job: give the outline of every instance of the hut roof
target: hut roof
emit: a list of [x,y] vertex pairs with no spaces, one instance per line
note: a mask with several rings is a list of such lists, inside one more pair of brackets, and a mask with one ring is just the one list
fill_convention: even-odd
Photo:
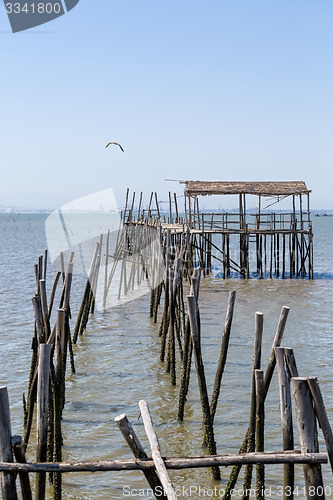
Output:
[[241,193],[265,196],[283,196],[305,194],[311,192],[306,186],[305,182],[301,181],[275,182],[269,182],[265,181],[261,182],[245,182],[213,181],[185,181],[185,194],[194,196],[201,195],[213,195],[236,194],[241,194]]

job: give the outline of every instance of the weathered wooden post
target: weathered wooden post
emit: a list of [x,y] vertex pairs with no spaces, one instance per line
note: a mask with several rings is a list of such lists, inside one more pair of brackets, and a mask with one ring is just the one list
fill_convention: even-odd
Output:
[[316,377],[311,377],[307,379],[308,383],[315,406],[315,409],[318,420],[323,433],[327,449],[332,471],[333,471],[333,435],[331,427],[328,419],[318,381]]
[[43,321],[44,328],[45,338],[44,342],[46,342],[49,337],[51,332],[50,325],[48,310],[47,300],[46,289],[46,283],[45,279],[41,279],[40,282],[40,293],[41,305]]
[[[255,382],[256,404],[256,447],[256,452],[264,452],[264,424],[265,420],[264,401],[264,377],[263,370],[255,369]],[[256,496],[257,500],[264,500],[265,478],[265,468],[263,464],[258,464],[256,467]]]
[[285,349],[284,347],[284,352],[286,363],[288,370],[290,378],[299,376],[295,358],[294,353],[292,348],[286,347]]
[[[124,413],[114,419],[123,435],[128,445],[136,458],[140,460],[147,460],[148,456],[144,449],[135,432],[132,426]],[[143,471],[146,478],[156,497],[163,500],[167,500],[167,496],[164,494],[163,487],[159,478],[155,470],[150,470],[148,469]]]
[[[0,462],[13,462],[13,454],[11,444],[11,433],[10,410],[7,387],[0,387]],[[17,494],[14,474],[2,472],[1,474],[1,480],[2,500],[17,500]]]
[[147,403],[143,399],[139,403],[139,405],[146,433],[149,440],[153,459],[156,469],[158,475],[163,488],[166,495],[169,500],[177,500],[177,497],[169,477],[166,469],[165,464],[161,456],[159,443],[155,432],[153,426],[149,410]]
[[[203,416],[203,423],[205,431],[205,439],[210,455],[216,455],[216,444],[214,435],[213,424],[211,417],[206,381],[204,367],[201,352],[201,348],[200,337],[197,320],[196,299],[193,295],[191,296],[187,296],[188,311],[190,322],[195,362],[197,373],[200,393]],[[212,467],[213,478],[220,481],[220,471],[218,467]]]
[[96,270],[96,264],[98,260],[98,255],[100,251],[99,244],[100,243],[96,243],[92,259],[86,284],[82,301],[74,330],[73,337],[73,344],[77,343],[78,335],[81,335],[86,327],[88,321],[91,304],[93,296],[93,282]]
[[[26,463],[25,451],[24,450],[22,437],[17,435],[12,437],[11,442],[15,457],[18,463]],[[32,496],[30,484],[29,475],[27,472],[19,472],[20,483],[21,487],[22,499],[25,500],[32,500]]]
[[267,368],[266,369],[264,381],[265,389],[265,395],[266,395],[269,387],[276,363],[275,357],[275,353],[274,348],[280,346],[284,332],[288,316],[290,309],[288,306],[283,306],[281,312],[276,333],[274,339],[270,357]]
[[[279,381],[280,404],[281,414],[282,431],[283,441],[283,451],[294,449],[293,424],[292,419],[291,393],[290,386],[290,379],[286,363],[285,352],[284,348],[278,347],[274,350],[276,359]],[[294,496],[293,494],[294,488],[294,464],[284,464],[284,481],[283,498],[285,499],[292,500]]]
[[[247,439],[246,452],[255,452],[256,430],[256,387],[255,372],[260,369],[261,365],[262,336],[263,334],[263,323],[264,317],[263,313],[257,311],[255,314],[255,328],[254,351],[253,361],[252,382],[252,387],[250,411],[250,418],[249,427],[247,435]],[[248,493],[251,489],[253,467],[252,463],[245,466],[243,488],[244,492],[243,498],[244,500],[250,498]]]
[[103,303],[103,307],[105,310],[108,290],[108,266],[109,256],[110,236],[110,229],[108,229],[106,239],[105,259],[104,279]]
[[[50,368],[51,346],[50,344],[41,344],[39,354],[37,393],[37,462],[45,462],[47,457],[47,422],[48,410],[49,388]],[[38,473],[36,480],[36,496],[37,500],[45,500],[45,491],[46,473]]]
[[[184,415],[184,408],[189,386],[191,366],[193,346],[189,316],[187,316],[184,331],[184,343],[182,365],[182,370],[180,384],[178,419],[179,421],[183,421]],[[201,272],[200,268],[195,268],[193,271],[193,275],[191,279],[191,284],[190,295],[194,295],[198,301]],[[200,325],[200,318],[199,309],[197,306],[197,317],[198,325]]]
[[[65,366],[63,366],[66,361],[66,357],[65,353],[66,347],[66,334],[65,329],[66,309],[62,308],[57,310],[56,335],[55,339],[54,358],[54,423],[53,427],[54,429],[53,444],[54,448],[53,455],[53,459],[57,462],[61,462],[62,458],[62,430],[61,428],[62,412],[64,404],[65,392],[65,383],[64,379],[65,375]],[[62,477],[60,473],[53,473],[54,499],[61,499],[62,483]]]
[[[274,348],[280,346],[284,332],[290,308],[286,306],[283,306],[281,311],[279,320],[272,347],[269,361],[266,370],[264,380],[264,398],[266,398],[270,385],[276,362],[275,357]],[[231,492],[235,485],[236,484],[241,467],[241,465],[237,465],[233,467],[231,472],[230,477],[225,490],[224,500],[231,500]],[[241,445],[240,449],[240,453],[246,452],[247,448],[247,444],[249,436],[250,431],[250,427],[249,427]]]
[[230,336],[234,308],[236,297],[236,292],[232,290],[229,294],[228,305],[226,316],[225,324],[223,332],[221,348],[220,357],[218,362],[218,366],[215,378],[213,390],[210,405],[210,409],[212,421],[214,421],[217,405],[218,400],[220,392],[222,378],[226,362]]
[[[318,453],[319,449],[316,422],[316,418],[314,410],[313,403],[307,379],[298,377],[291,379],[293,391],[293,395],[295,400],[296,413],[300,442],[302,453]],[[307,496],[308,500],[314,500],[325,499],[322,475],[320,464],[304,464],[303,466]]]

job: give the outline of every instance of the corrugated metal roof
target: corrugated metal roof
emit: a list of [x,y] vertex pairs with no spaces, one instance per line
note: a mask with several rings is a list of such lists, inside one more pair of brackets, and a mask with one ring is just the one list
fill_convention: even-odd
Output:
[[185,194],[192,195],[212,195],[235,194],[242,194],[240,193],[259,195],[265,196],[292,195],[306,194],[310,192],[303,181],[279,181],[269,182],[265,181],[261,182],[246,182],[212,181],[185,181],[186,188],[185,190]]

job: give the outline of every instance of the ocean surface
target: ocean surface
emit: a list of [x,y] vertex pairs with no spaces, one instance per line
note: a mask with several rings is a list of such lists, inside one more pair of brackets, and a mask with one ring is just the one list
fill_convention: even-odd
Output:
[[[179,359],[177,366],[177,386],[172,386],[164,364],[159,361],[160,342],[157,325],[149,318],[149,295],[143,295],[135,300],[103,311],[98,309],[90,318],[87,329],[74,348],[76,371],[74,375],[67,371],[66,400],[63,423],[64,444],[63,461],[133,458],[114,420],[115,416],[126,413],[144,447],[150,452],[139,411],[138,402],[143,399],[147,400],[164,456],[204,455],[201,406],[196,373],[193,365],[184,423],[177,422],[180,369]],[[333,425],[333,217],[313,217],[314,245],[314,279],[220,279],[218,269],[201,281],[199,305],[201,315],[203,356],[209,393],[212,388],[219,355],[229,291],[234,289],[237,295],[228,356],[219,403],[215,419],[215,434],[218,453],[237,453],[248,426],[251,383],[255,311],[264,313],[262,368],[266,367],[282,306],[290,306],[290,311],[282,346],[293,347],[300,376],[317,376],[330,421]],[[31,342],[34,330],[34,317],[31,299],[35,292],[34,264],[47,247],[45,224],[47,214],[0,214],[0,385],[8,387],[13,434],[23,435],[22,394],[27,392],[31,355]],[[63,475],[63,498],[105,500],[152,498],[144,476],[139,472],[106,472]],[[180,498],[220,498],[232,468],[221,468],[222,480],[218,483],[213,481],[209,469],[192,469],[168,472]],[[266,402],[265,450],[282,450],[282,439],[277,374],[275,372]],[[266,498],[282,498],[283,466],[266,466]],[[71,303],[73,329],[81,301],[86,277],[82,273],[73,276]],[[322,466],[327,498],[333,498],[332,474],[328,464]],[[302,466],[296,466],[296,498],[305,499]],[[35,460],[34,434],[27,450],[27,460]],[[52,285],[55,271],[49,263],[47,275],[48,294]],[[241,499],[242,473],[234,497]],[[320,450],[325,452],[324,440],[319,430]],[[47,493],[52,499],[52,489]]]

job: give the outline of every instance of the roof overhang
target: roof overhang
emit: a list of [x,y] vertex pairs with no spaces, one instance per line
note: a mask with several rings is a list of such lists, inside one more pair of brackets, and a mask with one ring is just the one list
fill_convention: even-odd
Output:
[[267,197],[276,196],[283,196],[307,194],[311,192],[306,186],[304,181],[271,182],[265,181],[259,182],[243,182],[213,181],[185,181],[185,195],[192,196],[219,195],[236,194],[245,194],[258,195]]

